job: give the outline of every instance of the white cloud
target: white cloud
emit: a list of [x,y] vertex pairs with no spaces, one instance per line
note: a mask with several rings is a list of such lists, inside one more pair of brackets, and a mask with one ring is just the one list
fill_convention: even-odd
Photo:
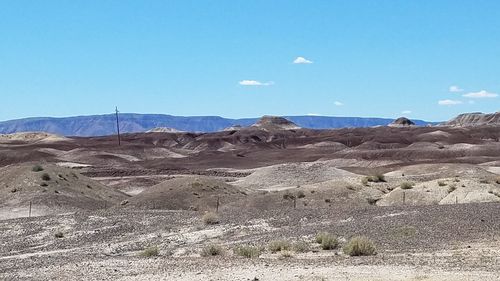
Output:
[[269,86],[274,84],[275,83],[271,81],[267,82],[262,82],[255,80],[243,80],[239,82],[239,85],[246,86]]
[[454,85],[449,87],[449,91],[452,92],[456,93],[459,92],[463,92],[464,90],[458,86]]
[[405,110],[400,113],[405,114],[410,114],[413,112],[409,110]]
[[316,113],[309,113],[305,115],[309,116],[320,116],[320,114]]
[[301,56],[297,57],[293,62],[295,64],[312,64],[313,62],[303,57],[299,57]]
[[498,94],[489,92],[484,90],[482,90],[478,92],[473,92],[465,94],[462,96],[469,98],[494,98],[498,97]]
[[447,100],[439,100],[438,103],[440,105],[456,105],[464,103],[462,101],[446,99]]
[[343,106],[344,104],[342,102],[336,101],[333,103],[337,106]]

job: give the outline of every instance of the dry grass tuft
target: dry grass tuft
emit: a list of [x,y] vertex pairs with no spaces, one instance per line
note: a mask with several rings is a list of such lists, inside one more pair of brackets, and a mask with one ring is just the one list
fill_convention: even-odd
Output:
[[140,254],[140,256],[145,257],[150,257],[157,256],[159,255],[159,251],[157,246],[151,246],[149,247],[144,249]]
[[224,254],[224,250],[222,246],[215,244],[210,244],[202,249],[201,256],[207,257],[212,256],[219,256]]
[[345,245],[343,249],[344,253],[350,256],[367,256],[374,255],[376,252],[376,248],[373,242],[369,239],[365,237],[361,236],[357,236],[350,239],[348,243]]
[[414,185],[414,183],[410,182],[403,182],[402,184],[401,182],[400,188],[405,190],[408,189],[412,189]]
[[243,245],[234,249],[234,253],[240,256],[247,258],[256,258],[260,256],[262,251],[261,248],[254,246],[247,245]]
[[219,215],[216,213],[212,212],[208,212],[203,215],[202,220],[206,225],[214,225],[219,223],[220,221]]
[[338,241],[336,237],[329,233],[325,232],[322,232],[318,233],[315,239],[316,243],[321,244],[321,248],[324,250],[330,250],[334,249],[338,247]]
[[291,243],[285,240],[274,240],[269,243],[268,249],[273,253],[279,252],[282,251],[287,251],[291,249]]

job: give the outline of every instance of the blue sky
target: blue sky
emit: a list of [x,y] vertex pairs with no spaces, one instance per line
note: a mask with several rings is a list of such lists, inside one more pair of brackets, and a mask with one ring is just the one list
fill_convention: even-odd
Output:
[[254,117],[266,114],[281,115],[298,115],[315,114],[333,116],[409,117],[434,121],[446,120],[460,113],[477,111],[494,112],[500,109],[500,1],[470,0],[381,0],[305,1],[279,0],[117,1],[24,1],[0,0],[0,120],[37,116],[67,116],[111,113],[117,104],[122,112],[159,113],[178,115],[217,115],[227,117]]

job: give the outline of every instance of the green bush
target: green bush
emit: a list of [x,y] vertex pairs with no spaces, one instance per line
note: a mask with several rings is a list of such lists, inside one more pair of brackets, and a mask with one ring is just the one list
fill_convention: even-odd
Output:
[[401,182],[400,188],[403,189],[412,189],[414,184],[415,183],[407,182],[403,182],[402,184]]
[[32,171],[35,172],[39,172],[44,170],[44,168],[40,165],[36,165],[32,167]]
[[243,245],[238,247],[233,251],[237,254],[237,255],[248,258],[256,258],[260,256],[261,254],[261,248],[254,246],[247,245]]
[[269,243],[268,249],[273,253],[279,252],[282,251],[287,251],[291,249],[291,245],[288,241],[284,240],[274,240]]
[[140,254],[140,256],[147,257],[157,256],[159,255],[159,251],[157,247],[158,246],[151,246],[143,250]]
[[218,256],[223,254],[224,252],[224,248],[223,250],[222,246],[214,244],[210,244],[202,249],[201,255],[205,257],[210,256]]
[[443,181],[439,181],[437,182],[439,187],[440,186],[443,187],[441,186],[446,186],[447,184]]
[[373,255],[376,253],[376,249],[374,244],[372,241],[365,237],[361,236],[357,236],[350,239],[348,243],[345,245],[343,249],[344,253],[350,256],[366,256]]

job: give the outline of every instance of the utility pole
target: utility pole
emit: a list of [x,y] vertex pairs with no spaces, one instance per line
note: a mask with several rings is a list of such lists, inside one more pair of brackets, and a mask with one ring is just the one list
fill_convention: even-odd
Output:
[[119,120],[118,116],[119,110],[118,112],[117,106],[115,110],[116,115],[117,131],[118,139],[118,143],[120,147],[121,144],[120,131],[119,124]]

